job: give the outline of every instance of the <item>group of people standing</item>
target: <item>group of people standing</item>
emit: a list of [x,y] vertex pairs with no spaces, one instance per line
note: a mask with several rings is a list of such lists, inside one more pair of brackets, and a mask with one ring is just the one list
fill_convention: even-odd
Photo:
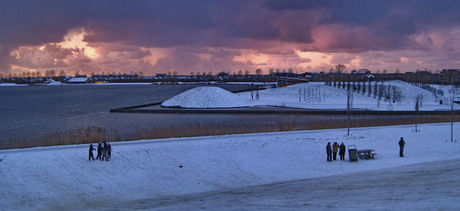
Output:
[[[330,142],[329,141],[326,147],[327,158],[327,162],[332,162],[332,160],[336,160],[337,152],[339,153],[340,159],[341,160],[345,160],[345,149],[346,149],[344,144],[342,141],[341,145],[337,145],[339,144],[336,142],[331,146]],[[403,137],[401,137],[398,143],[400,148],[400,152],[399,153],[400,157],[404,157],[404,150],[405,142]]]
[[[104,161],[104,159],[108,162],[110,157],[111,159],[111,147],[110,143],[104,142],[99,142],[98,146],[97,147],[97,154],[96,159],[101,159],[99,160]],[[89,149],[89,160],[95,160],[93,155],[93,151],[96,150],[93,146],[93,144],[90,144]]]
[[340,159],[341,160],[345,160],[345,154],[346,148],[343,142],[342,142],[340,146],[336,141],[331,147],[331,145],[329,141],[326,147],[327,159],[328,162],[332,162],[332,160],[337,160],[337,153],[339,153]]

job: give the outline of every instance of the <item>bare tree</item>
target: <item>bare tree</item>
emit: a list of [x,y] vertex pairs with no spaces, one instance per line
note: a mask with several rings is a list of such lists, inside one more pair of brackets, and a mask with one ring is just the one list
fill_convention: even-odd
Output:
[[259,68],[255,70],[255,74],[259,76],[262,75],[262,70]]
[[337,73],[341,73],[345,71],[346,67],[344,64],[340,64],[338,65],[337,65],[335,70],[336,70]]
[[52,77],[56,76],[56,74],[55,70],[50,70],[50,73]]

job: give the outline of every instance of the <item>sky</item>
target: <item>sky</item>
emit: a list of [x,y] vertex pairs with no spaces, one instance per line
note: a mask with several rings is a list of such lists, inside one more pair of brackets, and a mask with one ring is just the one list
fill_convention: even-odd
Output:
[[346,71],[368,69],[374,72],[404,72],[420,70],[436,71],[448,68],[459,68],[460,14],[455,10],[460,7],[460,2],[453,0],[430,1],[426,0],[378,0],[374,1],[356,0],[343,1],[259,0],[248,1],[240,0],[231,1],[219,0],[177,0],[159,1],[137,0],[132,1],[112,0],[71,0],[67,1],[51,0],[30,1],[24,0],[6,0],[0,2],[0,74],[18,74],[26,72],[44,74],[46,70],[64,71],[68,75],[76,74],[141,73],[145,75],[154,75],[158,73],[197,74],[216,74],[222,71],[234,73],[240,70],[254,74],[259,67],[265,75],[271,70],[291,70],[298,73],[327,71],[339,64],[346,65]]

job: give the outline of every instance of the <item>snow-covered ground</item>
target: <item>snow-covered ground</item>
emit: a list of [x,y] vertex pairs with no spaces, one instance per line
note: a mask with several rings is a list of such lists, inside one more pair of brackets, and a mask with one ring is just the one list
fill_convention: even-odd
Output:
[[[459,206],[460,181],[457,175],[452,175],[441,165],[452,165],[449,160],[455,161],[456,173],[459,173],[460,149],[458,142],[450,142],[450,123],[418,125],[420,132],[413,132],[414,125],[351,129],[353,135],[348,135],[345,129],[286,132],[151,140],[112,143],[113,155],[110,161],[88,161],[88,145],[61,146],[0,151],[0,188],[0,210],[82,210],[89,209],[126,210],[136,210],[143,206],[165,210],[196,210],[182,206],[192,203],[209,210],[219,207],[226,211],[222,205],[230,203],[232,210],[275,208],[282,209],[284,205],[295,202],[299,209],[305,204],[314,204],[316,208],[340,208],[340,202],[351,204],[357,200],[361,202],[345,208],[365,209],[371,207],[375,209],[412,210],[419,201],[433,208],[451,208]],[[347,145],[356,145],[358,149],[371,148],[377,153],[375,160],[345,161],[326,162],[325,146],[329,142],[343,142]],[[408,167],[408,165],[435,161],[441,170],[425,174],[426,167]],[[405,158],[399,157],[398,139],[404,136],[406,141]],[[412,177],[408,177],[405,172],[409,168],[415,171],[423,169]],[[220,194],[230,196],[201,202],[209,197],[216,197]],[[303,190],[297,183],[308,183]],[[390,204],[382,204],[382,200],[398,203]],[[248,192],[247,187],[260,186]],[[267,198],[259,201],[262,193]],[[147,204],[136,200],[149,200]],[[168,200],[180,200],[169,204]],[[239,188],[246,193],[238,194]],[[386,169],[400,166],[404,168]],[[235,199],[240,203],[232,204]],[[393,175],[400,173],[400,178]],[[400,195],[407,192],[411,194]]]
[[[111,161],[88,161],[88,145],[78,145],[9,150],[0,150],[0,210],[207,210],[457,210],[459,206],[460,182],[459,178],[460,148],[455,131],[458,123],[454,123],[454,141],[451,143],[451,123],[434,124],[419,124],[417,133],[413,124],[409,125],[363,128],[351,128],[351,135],[347,135],[347,129],[299,131],[150,140],[112,143],[113,153]],[[342,161],[326,162],[325,146],[329,142],[344,142],[346,146],[355,145],[359,149],[374,149],[377,154],[374,160],[361,160],[357,162]],[[309,104],[291,99],[288,89],[299,90],[297,85],[285,88],[259,91],[259,99],[252,102],[266,102],[281,103],[287,106]],[[326,101],[317,102],[323,108],[337,108],[334,100],[343,107],[346,93],[335,89],[336,93],[324,86]],[[403,136],[406,142],[405,157],[399,157],[398,139]],[[236,98],[249,98],[252,93],[239,93]],[[201,98],[215,91],[201,91]],[[377,100],[369,97],[369,107]],[[430,104],[427,96],[422,108]],[[355,95],[354,102],[364,102]],[[412,109],[415,101],[407,101]],[[215,105],[201,105],[206,108]],[[437,104],[438,108],[446,105]],[[412,93],[417,91],[407,90]]]

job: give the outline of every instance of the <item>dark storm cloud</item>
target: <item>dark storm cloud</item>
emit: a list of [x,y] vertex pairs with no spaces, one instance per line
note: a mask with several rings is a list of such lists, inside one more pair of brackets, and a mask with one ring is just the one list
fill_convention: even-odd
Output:
[[[372,1],[356,0],[341,1],[323,0],[314,0],[310,1],[294,0],[290,1],[268,0],[264,5],[271,10],[279,12],[301,11],[308,13],[313,11],[320,10],[328,15],[321,16],[317,23],[319,25],[326,25],[335,24],[342,25],[343,32],[352,31],[356,27],[364,27],[369,31],[369,35],[361,44],[352,42],[353,36],[344,36],[337,38],[336,42],[341,44],[331,46],[331,49],[326,49],[307,47],[314,49],[327,51],[336,49],[338,51],[351,52],[371,50],[388,50],[395,49],[414,48],[414,44],[410,36],[415,35],[427,30],[432,30],[441,27],[450,27],[454,26],[460,22],[460,13],[456,12],[456,8],[460,8],[460,1],[448,0],[435,1],[423,0],[376,0]],[[342,48],[350,45],[361,47],[348,51],[353,48]],[[367,42],[369,44],[363,47],[363,42]]]
[[[114,0],[106,1],[70,0],[62,1],[58,0],[24,1],[19,0],[11,1],[8,0],[0,2],[0,35],[2,46],[35,45],[52,42],[58,42],[62,40],[62,36],[70,29],[77,27],[91,27],[94,22],[103,31],[113,34],[94,41],[115,41],[130,38],[125,30],[130,24],[137,23],[144,23],[142,27],[160,30],[162,26],[167,26],[181,28],[185,29],[190,28],[200,28],[209,26],[206,22],[206,13],[201,11],[203,6],[199,1],[126,1]],[[151,29],[150,33],[156,32]],[[132,27],[131,30],[138,30]]]
[[371,1],[359,0],[335,1],[329,0],[308,0],[310,1],[298,0],[285,1],[277,0],[268,0],[265,5],[269,8],[275,11],[290,10],[305,10],[328,9],[332,10],[329,17],[322,19],[320,23],[327,23],[338,22],[360,24],[370,24],[380,19],[386,12],[390,1],[382,0],[375,0]]
[[[0,68],[5,69],[16,60],[9,53],[21,46],[42,46],[46,44],[61,42],[65,34],[76,28],[83,28],[90,33],[85,39],[89,46],[104,46],[105,51],[101,63],[113,64],[127,60],[138,60],[151,55],[149,51],[139,49],[143,47],[173,48],[182,47],[192,47],[202,49],[206,47],[223,47],[227,49],[253,49],[257,52],[288,52],[287,47],[308,51],[357,53],[372,50],[382,50],[429,49],[431,39],[415,40],[414,36],[440,28],[449,28],[460,24],[460,1],[452,0],[350,0],[344,1],[328,0],[201,0],[58,0],[2,0],[0,4]],[[26,51],[28,59],[37,56],[45,60],[45,64],[39,64],[39,60],[26,61],[24,57],[15,63],[28,64],[32,67],[61,64],[61,60],[70,50],[61,49],[56,46],[49,46],[45,53]],[[160,59],[156,66],[172,66],[171,62],[180,62],[179,66],[195,65],[200,66],[204,60],[211,66],[219,64],[224,65],[221,61],[196,58],[196,53],[171,53],[168,58]],[[243,63],[226,60],[231,66],[242,67]],[[86,62],[83,66],[89,70],[92,62]],[[212,56],[219,57],[219,51],[211,51]],[[141,70],[142,61],[137,61],[136,67]],[[76,65],[80,59],[74,59],[71,63]],[[84,61],[92,60],[80,54]],[[121,50],[126,47],[134,50]],[[54,59],[60,60],[53,64]]]
[[460,1],[450,0],[441,0],[437,1],[427,0],[374,0],[370,1],[364,0],[348,0],[344,1],[326,0],[311,0],[307,1],[301,0],[292,0],[288,1],[276,0],[267,0],[265,6],[274,11],[280,11],[299,10],[310,11],[318,9],[330,10],[330,14],[319,22],[323,24],[332,23],[343,23],[361,25],[367,25],[383,20],[386,15],[394,13],[403,13],[412,18],[417,22],[440,23],[439,20],[451,20],[458,23],[460,15],[457,10],[460,6]]
[[218,36],[222,40],[245,38],[257,40],[289,40],[308,43],[312,42],[308,33],[312,25],[298,24],[307,20],[300,20],[293,17],[282,23],[286,24],[290,21],[292,25],[282,25],[287,29],[282,34],[281,27],[273,24],[278,18],[287,17],[280,12],[293,11],[301,11],[305,14],[320,9],[328,11],[328,15],[321,18],[317,24],[328,24],[332,23],[369,26],[374,24],[387,34],[403,36],[416,33],[421,25],[429,23],[434,25],[439,20],[458,20],[459,16],[455,8],[459,8],[460,4],[455,1],[402,1],[380,0],[369,1],[361,0],[339,1],[318,0],[310,1],[296,0],[288,1],[282,0],[252,1],[189,0],[159,1],[136,0],[130,1],[120,0],[100,1],[78,0],[69,0],[13,1],[8,0],[0,2],[0,41],[2,46],[35,45],[52,42],[59,42],[67,31],[75,27],[85,27],[92,30],[93,34],[85,39],[91,42],[122,42],[131,43],[148,47],[165,47],[183,45],[218,45],[211,36]]

